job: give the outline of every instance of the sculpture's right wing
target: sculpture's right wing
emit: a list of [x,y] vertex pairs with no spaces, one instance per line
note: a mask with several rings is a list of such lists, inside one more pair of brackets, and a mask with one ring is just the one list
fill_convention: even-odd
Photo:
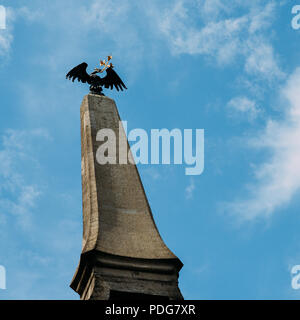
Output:
[[66,78],[70,80],[72,80],[73,83],[75,79],[76,79],[81,82],[91,84],[91,78],[89,74],[86,71],[88,64],[84,62],[75,67],[67,73]]
[[122,92],[124,87],[124,89],[128,89],[127,88],[121,79],[118,75],[113,69],[114,68],[110,67],[106,69],[106,71],[107,75],[101,79],[102,82],[105,87],[105,88],[109,88],[112,90],[114,86],[119,92],[119,88]]

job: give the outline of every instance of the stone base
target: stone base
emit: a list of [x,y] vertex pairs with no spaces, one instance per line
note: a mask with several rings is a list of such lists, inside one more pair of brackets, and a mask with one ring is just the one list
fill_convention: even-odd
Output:
[[182,300],[183,298],[178,287],[178,273],[183,264],[178,259],[170,260],[171,259],[161,260],[128,258],[107,254],[97,251],[92,251],[82,255],[79,266],[75,275],[72,281],[71,286],[80,296],[82,300],[128,300],[135,301],[164,300]]

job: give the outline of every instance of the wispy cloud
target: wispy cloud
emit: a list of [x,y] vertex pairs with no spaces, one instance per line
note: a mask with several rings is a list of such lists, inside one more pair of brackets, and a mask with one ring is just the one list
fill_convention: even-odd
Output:
[[32,22],[42,19],[42,13],[36,9],[32,10],[25,6],[19,8],[5,7],[5,28],[3,29],[0,28],[0,58],[6,58],[9,56],[14,38],[14,25],[17,19],[24,19],[25,21]]
[[[224,65],[236,62],[236,58],[242,57],[244,60],[244,69],[246,73],[262,77],[268,80],[283,76],[282,72],[270,41],[270,36],[266,32],[272,24],[274,20],[276,7],[276,3],[272,0],[264,6],[258,2],[246,4],[236,0],[227,6],[216,0],[212,2],[195,2],[198,4],[193,6],[189,1],[183,0],[177,0],[173,5],[163,11],[156,10],[156,18],[158,29],[167,41],[173,54],[188,54],[195,55],[200,54],[211,58],[219,65]],[[238,8],[242,8],[247,10],[248,12],[238,15],[234,12]],[[202,18],[202,24],[198,23]]]
[[31,216],[31,210],[35,207],[37,199],[38,199],[42,192],[41,187],[34,184],[24,176],[25,166],[27,169],[30,164],[32,173],[33,173],[38,165],[37,160],[31,155],[32,145],[36,139],[49,139],[49,134],[44,130],[38,129],[36,130],[25,131],[19,130],[7,130],[5,134],[2,137],[2,147],[0,150],[0,160],[1,164],[0,171],[0,180],[1,184],[0,191],[0,220],[4,225],[9,217],[14,217],[15,223],[24,230],[30,229],[32,225]]
[[249,193],[247,197],[243,199],[234,201],[225,205],[226,211],[232,213],[242,220],[251,220],[260,217],[269,217],[279,208],[290,203],[290,202],[300,190],[300,150],[299,146],[300,132],[300,68],[298,68],[289,78],[281,93],[283,98],[286,102],[283,118],[282,120],[269,120],[263,132],[249,141],[249,145],[254,148],[268,150],[271,155],[269,159],[257,167],[255,174],[255,182],[249,186]]
[[[11,130],[4,131],[0,138],[0,260],[8,269],[6,298],[13,299],[46,299],[54,296],[58,298],[73,297],[73,293],[68,288],[68,283],[76,266],[76,259],[80,252],[81,237],[80,208],[80,195],[75,187],[72,191],[61,188],[66,192],[61,195],[60,184],[62,180],[53,182],[53,172],[49,172],[49,162],[44,163],[45,159],[41,153],[48,148],[52,138],[45,129]],[[41,292],[41,282],[48,282],[46,274],[52,274],[51,281]],[[55,212],[48,208],[51,202],[55,202]],[[66,259],[66,253],[77,252],[73,257]]]
[[252,39],[248,41],[249,52],[247,52],[245,64],[245,69],[248,74],[258,76],[263,76],[267,81],[268,79],[271,83],[274,79],[281,78],[285,75],[281,70],[278,63],[272,46],[266,39],[261,37],[257,37]]
[[13,39],[13,26],[12,28],[13,20],[13,13],[12,9],[8,8],[5,8],[5,27],[4,29],[0,29],[0,57],[5,57],[9,54],[11,47],[11,46]]
[[153,180],[156,181],[162,178],[160,172],[160,171],[153,167],[149,167],[147,168],[143,168],[143,170],[142,171],[145,176],[149,177]]
[[256,119],[260,112],[260,110],[255,101],[251,100],[246,97],[242,96],[238,96],[230,100],[227,104],[227,108],[228,110],[229,116],[234,117],[239,117],[245,118],[250,121]]
[[[48,67],[52,71],[56,72],[62,68],[66,68],[66,59],[71,56],[74,60],[83,58],[88,59],[94,55],[91,48],[94,48],[97,59],[104,59],[105,55],[112,54],[116,65],[119,57],[125,62],[124,67],[131,70],[130,74],[137,70],[141,60],[145,61],[145,55],[151,55],[151,50],[145,50],[146,45],[145,40],[142,35],[145,21],[142,17],[147,18],[136,1],[118,1],[114,0],[109,2],[101,0],[95,0],[87,2],[77,1],[63,1],[54,0],[50,3],[44,4],[39,4],[40,11],[32,16],[26,8],[21,10],[25,17],[28,16],[30,21],[34,19],[46,28],[50,38],[54,40],[49,45],[49,49],[45,56],[37,57],[37,62]],[[136,19],[129,19],[127,18],[134,13]],[[53,23],[53,16],[55,16],[55,23]]]
[[188,185],[186,186],[185,191],[185,196],[187,200],[189,200],[193,198],[194,193],[196,186],[195,187],[195,182],[193,178],[191,178]]

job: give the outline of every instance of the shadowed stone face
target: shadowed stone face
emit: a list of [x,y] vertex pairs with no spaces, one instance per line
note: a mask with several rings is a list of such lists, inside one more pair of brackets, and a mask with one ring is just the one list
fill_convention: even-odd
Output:
[[119,133],[119,115],[114,101],[107,97],[88,94],[84,99],[81,108],[82,132],[82,173],[84,229],[83,252],[94,249],[108,253],[123,256],[139,258],[163,259],[176,258],[163,242],[155,225],[151,211],[136,166],[131,164],[111,164],[99,165],[96,160],[96,152],[101,143],[96,140],[97,133],[100,129],[109,128],[115,132],[117,149],[117,160],[119,156],[120,139],[123,144],[122,148],[129,148],[123,127]]

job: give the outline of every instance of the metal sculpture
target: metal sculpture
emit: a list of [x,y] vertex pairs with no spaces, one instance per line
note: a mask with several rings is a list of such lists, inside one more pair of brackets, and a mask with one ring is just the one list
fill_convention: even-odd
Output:
[[[79,82],[86,83],[90,84],[90,92],[94,94],[103,95],[103,87],[108,88],[112,90],[114,88],[122,91],[127,88],[117,73],[113,70],[114,66],[110,61],[112,58],[112,56],[108,56],[107,61],[103,60],[100,60],[100,66],[103,69],[95,68],[92,73],[88,74],[86,70],[89,65],[85,62],[80,64],[69,71],[66,76],[66,79],[72,80],[73,83],[76,78]],[[106,76],[102,78],[97,75],[97,73],[102,73],[106,70]]]

